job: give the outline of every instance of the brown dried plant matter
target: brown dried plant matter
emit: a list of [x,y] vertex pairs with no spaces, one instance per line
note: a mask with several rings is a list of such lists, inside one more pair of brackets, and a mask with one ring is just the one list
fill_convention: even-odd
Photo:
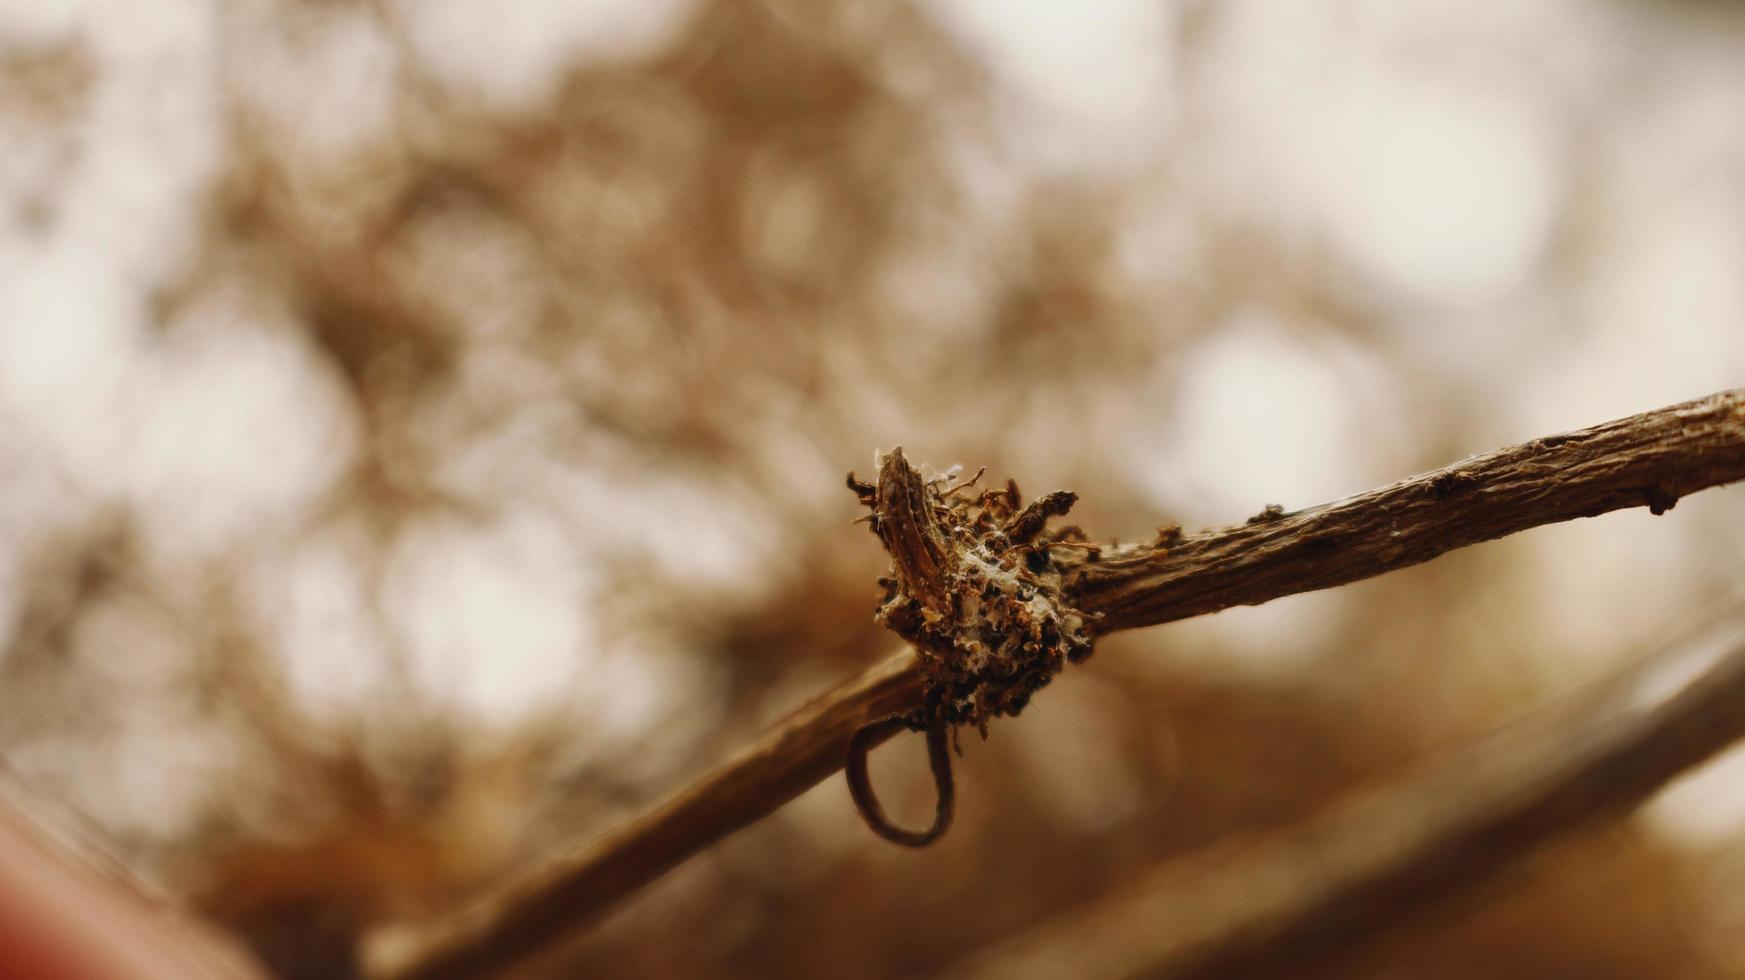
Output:
[[892,557],[892,575],[879,581],[886,591],[876,618],[916,648],[926,682],[925,704],[906,716],[917,731],[937,724],[978,726],[985,737],[989,718],[1014,714],[1068,662],[1080,662],[1092,652],[1089,619],[1069,602],[1049,545],[1084,538],[1076,527],[1043,534],[1047,518],[1067,513],[1077,496],[1069,492],[1053,492],[1023,508],[1016,484],[1009,481],[1005,489],[969,496],[974,483],[947,487],[943,477],[925,481],[899,448],[881,458],[878,486],[870,496],[850,474],[850,483],[872,510],[871,526]]
[[[1044,535],[1047,519],[1068,512],[1077,496],[1067,491],[1052,492],[1024,508],[1015,481],[1000,490],[970,496],[981,472],[965,483],[947,486],[944,476],[927,480],[907,461],[900,447],[881,457],[877,486],[862,483],[850,472],[847,484],[871,510],[870,524],[892,557],[891,576],[879,580],[886,590],[876,618],[914,646],[926,681],[923,705],[893,718],[863,726],[850,743],[845,769],[852,797],[867,824],[884,839],[908,846],[923,846],[939,838],[950,824],[954,793],[945,736],[959,725],[974,724],[985,738],[990,717],[1016,714],[1066,663],[1082,661],[1093,649],[1087,617],[1067,602],[1049,544],[1084,538],[1073,526]],[[866,755],[899,721],[926,733],[938,800],[935,823],[922,833],[903,830],[887,821],[866,776]]]
[[[1099,636],[1348,583],[1433,559],[1444,552],[1547,524],[1640,506],[1662,513],[1683,495],[1745,479],[1745,389],[1734,389],[1581,430],[1530,440],[1342,500],[1276,516],[1270,521],[1159,535],[1159,542],[1108,549],[1063,540],[1050,548],[1067,605],[1089,615]],[[855,734],[873,723],[926,708],[931,679],[923,654],[905,650],[812,700],[720,765],[475,912],[472,921],[448,923],[436,945],[422,951],[402,976],[425,978],[477,976],[524,960],[585,927],[618,901],[728,834],[765,816],[843,767]],[[942,565],[924,537],[914,561],[919,575],[940,578]],[[1702,758],[1694,752],[1677,763],[1692,766]],[[881,737],[895,733],[888,724],[871,732]]]

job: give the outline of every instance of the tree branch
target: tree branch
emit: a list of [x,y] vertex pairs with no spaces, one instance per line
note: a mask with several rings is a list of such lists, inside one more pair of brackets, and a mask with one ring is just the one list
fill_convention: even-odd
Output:
[[1359,793],[1275,835],[1217,844],[1162,865],[1090,907],[1022,932],[1013,940],[975,957],[951,975],[965,977],[1108,977],[1207,978],[1254,975],[1287,963],[1301,965],[1305,958],[1422,909],[1429,900],[1475,886],[1527,850],[1556,834],[1637,804],[1679,774],[1745,735],[1745,602],[1736,601],[1728,614],[1705,630],[1614,679],[1559,701],[1390,785]]
[[[1068,594],[1083,611],[1102,615],[1098,633],[1144,626],[1347,583],[1431,559],[1447,551],[1536,526],[1642,505],[1660,514],[1690,492],[1745,479],[1745,388],[1485,454],[1378,490],[1290,514],[1271,508],[1248,523],[1121,549],[1059,548]],[[590,923],[612,904],[714,842],[769,813],[842,767],[850,735],[862,724],[919,707],[924,685],[914,654],[906,650],[801,708],[744,750],[635,818],[552,864],[527,883],[457,924],[443,926],[434,945],[416,954],[401,976],[413,980],[477,976],[522,959]]]
[[913,652],[906,649],[798,709],[724,763],[632,819],[551,864],[487,906],[474,909],[461,920],[440,924],[434,934],[440,944],[424,951],[399,975],[409,980],[484,976],[531,955],[561,936],[584,927],[616,902],[721,838],[765,816],[843,768],[852,735],[862,726],[914,706],[923,691]]
[[1484,454],[1386,487],[1294,513],[1265,511],[1244,525],[1206,530],[1159,546],[1129,548],[1082,567],[1067,585],[1082,610],[1104,614],[1103,632],[1147,626],[1348,583],[1430,560],[1447,551],[1540,526],[1642,505],[1660,515],[1692,492],[1745,478],[1745,390],[1737,390]]

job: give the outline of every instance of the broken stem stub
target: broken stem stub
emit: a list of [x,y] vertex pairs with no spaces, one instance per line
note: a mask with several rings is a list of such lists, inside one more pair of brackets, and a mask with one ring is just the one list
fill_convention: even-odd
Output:
[[[1066,601],[1061,572],[1049,545],[1084,539],[1077,527],[1047,531],[1048,518],[1066,514],[1077,498],[1070,492],[1049,493],[1024,507],[1016,484],[1008,480],[1004,489],[974,494],[973,483],[949,487],[945,478],[924,479],[897,448],[880,458],[877,485],[864,483],[849,474],[848,484],[871,510],[871,527],[892,557],[892,573],[879,581],[886,591],[876,617],[917,649],[925,684],[923,706],[900,718],[910,729],[929,732],[929,746],[940,744],[945,732],[970,723],[985,735],[991,717],[1016,714],[1067,662],[1081,661],[1092,652],[1092,619]],[[901,842],[934,840],[950,820],[950,774],[934,765],[941,802],[934,830],[918,834],[891,827],[864,784],[854,794],[863,817],[881,836]],[[870,740],[857,739],[851,747],[850,770],[863,772]]]

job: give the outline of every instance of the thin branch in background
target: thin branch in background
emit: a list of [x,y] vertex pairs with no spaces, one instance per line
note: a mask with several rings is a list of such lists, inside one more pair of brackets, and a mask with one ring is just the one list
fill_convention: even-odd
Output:
[[[1068,595],[1078,608],[1101,617],[1098,633],[1146,626],[1348,583],[1428,560],[1448,551],[1542,525],[1643,505],[1660,514],[1689,493],[1745,479],[1745,388],[1502,449],[1354,497],[1292,513],[1269,507],[1250,522],[1123,548],[1060,550]],[[906,650],[812,701],[733,757],[610,832],[554,861],[531,879],[458,921],[435,926],[433,945],[414,953],[400,975],[410,980],[479,976],[519,962],[586,927],[615,903],[733,831],[760,819],[843,767],[851,734],[863,725],[918,708],[925,687],[916,656]]]
[[1415,774],[1349,798],[1272,836],[1224,842],[1170,861],[1089,907],[1023,931],[1009,942],[975,956],[950,973],[960,977],[1193,978],[1240,976],[1308,958],[1423,909],[1430,900],[1478,885],[1513,859],[1548,838],[1637,804],[1678,775],[1745,735],[1745,600],[1736,600],[1729,611],[1701,631],[1612,680],[1561,699],[1485,739],[1439,758]]

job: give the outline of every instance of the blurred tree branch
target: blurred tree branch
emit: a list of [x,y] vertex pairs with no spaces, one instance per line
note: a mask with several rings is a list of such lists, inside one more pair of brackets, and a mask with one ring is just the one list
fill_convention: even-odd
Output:
[[[1494,451],[1363,494],[1289,514],[1271,506],[1245,524],[1163,536],[1151,544],[1061,552],[1069,594],[1084,611],[1100,616],[1099,633],[1140,627],[1348,583],[1428,560],[1450,550],[1539,526],[1641,505],[1661,514],[1685,494],[1745,478],[1745,388]],[[588,924],[615,902],[726,835],[767,815],[842,767],[851,734],[862,725],[918,706],[924,687],[914,654],[905,650],[796,711],[749,747],[634,818],[551,864],[526,882],[460,922],[442,924],[431,947],[416,955],[401,976],[419,980],[480,975],[528,957]],[[1711,747],[1683,762],[1694,765]]]
[[952,974],[970,977],[1225,977],[1304,960],[1356,934],[1398,920],[1439,896],[1476,886],[1523,852],[1554,835],[1637,804],[1678,775],[1745,735],[1745,600],[1736,600],[1725,614],[1616,678],[1571,695],[1400,780],[1363,792],[1272,836],[1226,842],[1164,863],[1104,900],[1023,933],[965,963]]

